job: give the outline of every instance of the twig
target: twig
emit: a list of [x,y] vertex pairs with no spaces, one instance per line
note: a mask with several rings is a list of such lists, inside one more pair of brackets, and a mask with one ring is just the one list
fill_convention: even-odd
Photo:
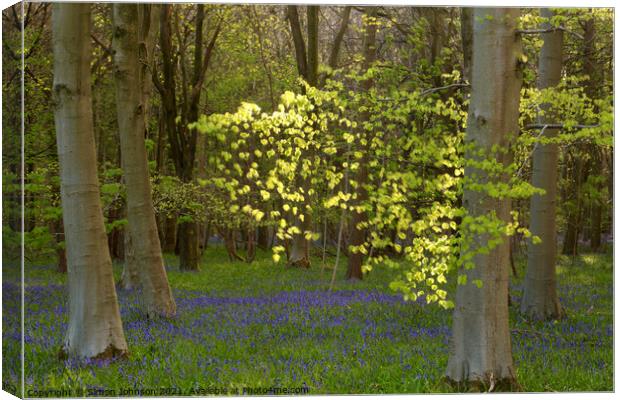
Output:
[[454,83],[456,84],[452,84],[440,87],[433,88],[427,89],[421,92],[419,96],[422,96],[439,91],[452,88],[459,87],[470,87],[470,83]]
[[544,133],[546,129],[551,127],[547,124],[544,124],[540,132],[537,136],[536,138],[536,142],[528,157],[527,157],[525,162],[523,162],[517,171],[516,174],[517,177],[520,177],[522,170],[537,148],[539,143],[538,140]]
[[[468,83],[460,82],[462,83],[456,83],[444,86],[426,89],[419,93],[420,96],[425,96],[432,93],[443,90],[454,88],[464,88],[472,86]],[[378,99],[378,101],[385,102],[393,101],[395,99],[389,98],[380,98],[382,99]],[[405,102],[408,98],[404,98],[400,100]]]
[[567,29],[563,27],[552,27],[554,28],[543,29],[521,30],[517,30],[517,34],[537,34],[552,33],[558,31],[562,31],[573,35],[582,40],[584,40],[584,37],[578,33]]
[[[556,124],[530,124],[525,126],[525,129],[537,129],[546,128],[544,127],[551,129],[563,129],[567,127],[563,124],[559,124],[555,123]],[[569,126],[568,128],[584,129],[600,127],[600,124],[596,124],[594,125],[579,125]]]

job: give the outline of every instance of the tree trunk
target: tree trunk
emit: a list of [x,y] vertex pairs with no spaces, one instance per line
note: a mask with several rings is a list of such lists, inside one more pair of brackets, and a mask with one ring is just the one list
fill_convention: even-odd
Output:
[[591,150],[592,161],[596,183],[597,192],[591,201],[592,201],[592,206],[590,218],[590,246],[592,251],[596,252],[600,250],[601,245],[602,223],[602,208],[603,208],[601,192],[603,188],[602,183],[597,178],[603,174],[603,165],[600,150],[594,145]]
[[162,249],[164,253],[174,253],[175,251],[177,239],[177,222],[176,218],[164,216],[162,223],[162,230],[164,239]]
[[[116,227],[107,234],[109,252],[113,260],[124,260],[125,252],[124,245],[124,228]],[[113,205],[108,212],[108,224],[123,218],[124,211],[118,208]]]
[[[509,241],[505,236],[503,242],[492,249],[486,254],[476,253],[473,258],[474,268],[461,270],[467,277],[467,284],[457,285],[456,302],[453,318],[451,344],[446,376],[451,382],[482,388],[500,390],[514,387],[516,379],[512,356],[508,315]],[[472,93],[465,141],[474,145],[488,154],[495,145],[508,150],[518,131],[519,104],[522,75],[518,63],[521,45],[515,29],[519,15],[519,9],[493,8],[476,8],[474,12],[474,24]],[[483,192],[464,190],[463,203],[469,215],[475,218],[493,214],[506,223],[510,222],[510,199],[492,197]],[[476,176],[477,180],[488,181],[488,173],[470,166],[466,168],[465,176]],[[472,251],[487,245],[488,234],[475,234],[471,246]],[[509,152],[496,154],[497,161],[506,166],[513,160]],[[482,280],[481,288],[474,284],[474,280]]]
[[[376,34],[377,28],[375,22],[377,11],[376,7],[369,7],[366,14],[369,19],[369,23],[365,26],[364,47],[364,70],[368,70],[372,65],[376,58]],[[366,241],[366,230],[367,216],[365,211],[356,210],[352,212],[352,222],[351,229],[350,246],[357,247],[364,245]],[[357,201],[358,205],[362,205],[368,198],[368,194],[365,186],[368,180],[368,159],[369,149],[366,148],[361,150],[363,155],[360,161],[355,180],[357,184]],[[346,279],[353,280],[361,280],[363,277],[362,267],[364,256],[360,251],[350,251],[348,257],[348,266],[346,274]],[[374,84],[373,78],[365,79],[361,84],[361,89],[365,92],[369,92]],[[370,113],[364,110],[359,117],[362,122],[370,120]],[[365,136],[367,143],[371,143],[371,139],[366,131],[361,131],[360,134]],[[360,123],[360,129],[363,129],[364,124]]]
[[198,246],[198,224],[194,222],[184,222],[179,225],[178,239],[179,249],[179,268],[183,271],[199,271],[200,254]]
[[309,256],[310,245],[309,241],[305,239],[303,233],[306,230],[305,223],[296,219],[296,225],[302,232],[301,234],[294,234],[291,240],[291,248],[288,259],[287,265],[293,267],[309,268],[311,264]]
[[562,252],[565,255],[576,256],[579,252],[578,247],[579,229],[579,225],[581,209],[580,195],[584,165],[583,161],[575,151],[574,151],[570,161],[572,165],[571,172],[568,177],[572,182],[572,189],[568,191],[568,196],[572,203],[568,209],[566,221],[566,226]]
[[145,142],[146,118],[145,114],[147,94],[143,89],[147,75],[142,66],[148,63],[146,49],[141,50],[141,46],[150,46],[144,34],[148,29],[138,32],[146,24],[150,25],[151,5],[123,4],[113,5],[114,37],[113,41],[116,85],[116,98],[121,150],[121,157],[127,191],[127,208],[128,226],[126,234],[132,250],[126,254],[124,278],[122,284],[127,287],[135,286],[136,279],[142,290],[142,297],[147,315],[170,317],[176,313],[176,306],[169,285],[163,261],[152,199]]
[[91,95],[90,62],[91,55],[90,36],[90,5],[83,3],[54,3],[52,20],[54,61],[54,77],[55,121],[61,181],[61,195],[68,267],[69,317],[67,332],[62,351],[66,355],[81,358],[108,358],[128,353],[125,339],[114,284],[111,259],[108,250],[100,197],[94,137]]
[[318,45],[319,23],[319,11],[320,7],[316,5],[307,5],[307,41],[308,45],[307,60],[308,74],[307,79],[308,83],[312,86],[317,86],[318,82],[319,49]]
[[269,228],[268,226],[259,226],[257,229],[257,243],[256,243],[259,249],[266,250],[268,249],[270,245],[270,241]]
[[333,43],[328,62],[329,68],[336,69],[338,65],[338,59],[341,46],[346,32],[348,27],[352,6],[345,6],[342,12],[341,21],[339,29]]
[[[162,7],[160,22],[160,46],[162,57],[162,74],[163,78],[161,82],[158,73],[153,73],[153,81],[160,94],[162,102],[163,118],[170,146],[171,157],[174,162],[176,174],[184,182],[191,182],[193,178],[193,171],[196,153],[197,129],[188,129],[187,124],[197,121],[200,100],[206,73],[223,20],[219,20],[214,33],[207,45],[203,46],[203,24],[205,16],[204,4],[198,4],[194,24],[194,54],[193,75],[190,83],[186,79],[182,79],[180,102],[183,106],[180,115],[177,108],[177,86],[175,77],[177,65],[172,39],[172,6],[165,3]],[[185,222],[179,225],[178,242],[180,257],[180,270],[198,270],[200,257],[197,238],[198,227],[196,222]]]
[[463,78],[467,81],[471,83],[472,52],[473,38],[473,8],[469,7],[463,7],[461,10],[461,16],[460,20],[461,24],[461,35],[463,58]]
[[[539,320],[556,319],[562,317],[562,311],[557,293],[556,270],[557,239],[556,234],[556,206],[558,171],[558,145],[554,143],[547,144],[537,143],[533,152],[532,185],[545,190],[545,195],[535,195],[531,198],[530,207],[530,232],[541,239],[541,243],[535,245],[531,240],[528,244],[528,260],[525,278],[523,285],[523,297],[520,307],[521,313],[532,319]],[[563,33],[560,29],[542,34],[544,42],[541,51],[539,62],[539,88],[544,89],[556,86],[561,81]],[[557,133],[557,129],[546,129],[543,133],[542,138],[553,138]],[[550,115],[544,115],[539,120],[539,124],[554,123],[554,118]],[[541,9],[541,17],[550,18],[555,14],[548,9]],[[541,29],[548,29],[552,26],[547,22],[542,24]],[[543,106],[543,111],[548,110],[548,106]]]
[[[299,75],[311,86],[317,86],[318,82],[318,66],[319,62],[318,45],[319,12],[320,6],[306,6],[307,22],[307,47],[302,34],[298,10],[298,6],[290,5],[287,8],[287,17],[289,21],[295,50],[295,56]],[[306,212],[307,199],[305,199],[301,208],[305,218],[302,222],[297,216],[293,216],[295,226],[302,232],[298,234],[293,234],[287,265],[289,266],[309,268],[311,264],[309,255],[311,242],[305,238],[305,231],[311,231],[312,223],[312,215]],[[297,180],[299,186],[307,188],[310,181],[299,174]],[[304,86],[300,90],[304,92]]]
[[[602,208],[603,206],[601,192],[603,188],[602,182],[598,178],[603,172],[603,158],[597,144],[594,143],[589,145],[589,151],[591,156],[592,166],[592,173],[595,179],[594,184],[596,191],[590,200],[591,208],[589,231],[590,246],[592,251],[598,251],[601,245],[602,221]],[[596,40],[594,18],[590,17],[583,24],[584,31],[583,38],[584,48],[583,59],[583,66],[584,74],[588,76],[585,88],[585,92],[590,99],[595,99],[597,96],[597,84],[600,78],[599,71],[595,55],[596,50],[595,41]]]
[[445,17],[446,11],[442,8],[433,7],[428,9],[430,13],[429,20],[430,27],[429,31],[430,35],[429,39],[430,52],[429,63],[431,67],[437,67],[437,73],[433,72],[433,79],[435,87],[439,87],[442,85],[441,74],[444,72],[441,63],[441,51],[443,48],[446,40],[445,23]]
[[308,73],[308,68],[306,54],[306,48],[301,29],[301,25],[299,19],[298,7],[294,5],[287,5],[287,17],[289,21],[295,50],[295,57],[297,64],[297,68],[299,75],[307,79]]

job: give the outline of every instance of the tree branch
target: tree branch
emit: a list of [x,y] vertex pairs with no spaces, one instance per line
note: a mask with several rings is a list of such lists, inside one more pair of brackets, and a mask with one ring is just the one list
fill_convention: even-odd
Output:
[[537,34],[552,33],[558,31],[562,31],[570,34],[573,35],[582,40],[584,40],[584,37],[578,33],[567,29],[563,27],[552,27],[554,28],[544,29],[521,30],[516,31],[517,34]]
[[456,84],[452,84],[440,87],[433,88],[427,89],[421,92],[419,96],[422,96],[439,91],[454,88],[458,88],[463,87],[463,88],[472,86],[468,83],[454,83]]
[[[555,123],[553,124],[530,124],[525,126],[525,129],[564,129],[566,125],[562,124]],[[595,128],[601,126],[598,124],[594,124],[596,125],[579,125],[569,126],[569,128],[582,129]]]
[[337,66],[338,56],[343,39],[348,27],[352,6],[346,6],[343,10],[340,26],[334,41],[330,54],[328,65],[334,70]]
[[94,41],[97,44],[101,47],[106,54],[112,56],[113,54],[112,48],[101,41],[95,34],[91,33],[91,37]]
[[191,99],[192,103],[196,101],[199,95],[203,85],[207,69],[208,69],[209,63],[212,56],[216,41],[220,33],[222,24],[223,18],[220,18],[217,25],[214,33],[212,37],[205,50],[202,67],[200,73],[200,77],[199,81],[195,84],[192,91]]

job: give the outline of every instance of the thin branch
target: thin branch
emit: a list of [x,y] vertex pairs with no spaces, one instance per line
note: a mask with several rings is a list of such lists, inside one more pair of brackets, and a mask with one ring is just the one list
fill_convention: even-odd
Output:
[[554,28],[543,29],[521,30],[516,30],[517,34],[537,34],[552,33],[558,31],[562,31],[570,34],[573,35],[582,40],[584,40],[584,37],[578,33],[567,29],[563,27],[552,27]]
[[556,123],[552,124],[530,124],[525,126],[525,129],[562,129],[566,128],[585,129],[600,127],[600,124],[590,125],[575,125],[566,127],[564,124],[559,124]]
[[440,87],[433,88],[427,89],[421,92],[419,96],[422,96],[439,91],[453,88],[457,88],[463,87],[463,88],[472,86],[468,83],[454,83],[456,84],[452,84]]
[[211,59],[216,42],[222,27],[223,17],[218,20],[218,22],[215,31],[209,43],[208,44],[203,57],[203,63],[200,72],[199,81],[195,83],[190,98],[192,102],[196,102],[202,88],[204,81],[205,76]]
[[[563,129],[565,124],[530,124],[525,126],[525,129],[541,129],[541,130],[535,139],[536,141],[529,155],[524,163],[522,163],[516,173],[516,176],[520,176],[523,169],[528,160],[530,159],[538,147],[539,143],[538,139],[540,139],[544,133],[546,129]],[[576,125],[572,128],[585,129],[598,127],[601,125],[598,124],[594,125]]]
[[97,44],[103,49],[105,53],[111,56],[112,56],[113,52],[111,46],[107,45],[100,40],[96,35],[91,33],[91,37],[94,41]]
[[535,145],[526,159],[521,165],[517,171],[516,174],[517,177],[520,177],[523,169],[526,164],[533,155],[536,150],[538,147],[539,143],[538,139],[540,139],[546,130],[546,129],[551,128],[549,124],[543,124],[540,132],[537,136]]
[[[452,84],[440,87],[432,88],[427,89],[421,92],[420,91],[420,96],[425,96],[432,93],[443,90],[445,90],[453,88],[464,88],[472,86],[468,83],[454,83],[456,84]],[[386,102],[392,101],[395,99],[389,98],[380,98],[382,99],[377,99],[377,101]],[[408,99],[404,98],[400,101],[405,101]]]

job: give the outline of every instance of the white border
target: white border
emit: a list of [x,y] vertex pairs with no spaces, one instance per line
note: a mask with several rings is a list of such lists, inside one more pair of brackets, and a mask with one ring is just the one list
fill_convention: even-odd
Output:
[[[285,4],[296,3],[311,4],[344,5],[348,4],[361,5],[380,4],[384,6],[392,5],[397,6],[478,6],[489,7],[493,6],[535,8],[542,7],[604,7],[615,8],[616,4],[615,0],[593,0],[588,2],[571,0],[547,0],[543,1],[527,0],[518,1],[510,0],[499,1],[495,0],[462,0],[458,1],[442,0],[437,1],[429,0],[417,1],[389,0],[385,2],[358,0],[345,0],[335,1],[331,0],[315,1],[286,1],[280,0],[262,1],[254,0],[206,1],[202,0],[196,2],[209,3],[248,4]],[[586,393],[535,393],[491,394],[495,398],[506,398],[515,399],[525,397],[529,399],[543,398],[548,399],[580,399],[584,397],[595,400],[602,399],[609,399],[615,397],[615,393]],[[380,397],[398,400],[421,398],[430,396],[434,399],[452,399],[456,396],[462,395],[468,398],[477,398],[484,395],[474,394],[428,394],[424,395],[384,395]],[[614,330],[614,389],[617,389],[620,376],[617,360],[617,336]],[[618,327],[619,320],[615,306],[619,297],[615,285],[617,281],[618,270],[614,268],[614,329]],[[620,178],[616,168],[619,156],[617,150],[614,150],[614,204],[616,199],[616,188],[620,183]],[[351,395],[321,396],[308,395],[303,398],[342,400],[351,398]],[[618,14],[614,18],[614,61],[618,48],[618,44],[615,34],[619,29]],[[620,228],[618,224],[618,212],[614,206],[614,237],[620,239]],[[614,108],[615,119],[614,124],[616,133],[620,128],[620,121],[617,108]],[[618,80],[618,68],[614,70],[614,107],[617,107],[615,87]],[[9,0],[0,0],[2,10],[18,2]],[[6,392],[0,390],[0,400],[16,398]],[[617,256],[618,242],[614,240],[614,262]],[[167,0],[171,3],[187,3],[191,1],[173,0]],[[282,396],[262,396],[266,398],[295,398]],[[22,293],[22,336],[23,332],[23,291]],[[244,397],[222,397],[228,399],[241,399]],[[23,279],[23,245],[22,247],[22,281]],[[614,147],[619,143],[614,134]],[[131,2],[131,0],[118,0],[115,2]],[[22,121],[22,142],[23,140],[23,119]],[[3,368],[0,362],[0,375]],[[22,163],[24,150],[22,145]],[[161,1],[146,1],[141,2],[161,2]],[[0,42],[3,37],[0,31]],[[0,147],[0,157],[3,151]],[[2,213],[0,208],[0,218]]]

